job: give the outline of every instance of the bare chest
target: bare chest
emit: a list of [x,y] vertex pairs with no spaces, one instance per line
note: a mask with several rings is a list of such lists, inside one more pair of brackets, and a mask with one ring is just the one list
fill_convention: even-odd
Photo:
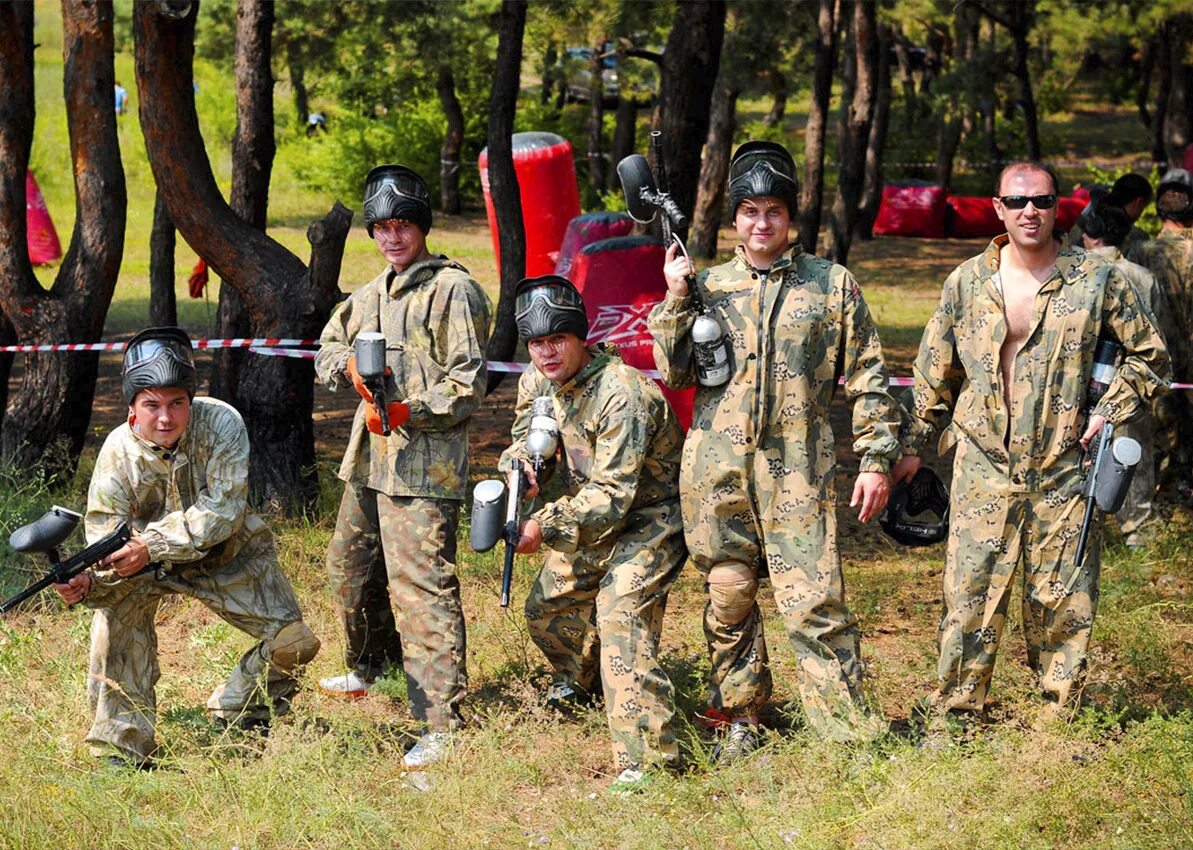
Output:
[[1005,318],[1007,326],[1007,336],[1003,345],[1017,351],[1021,348],[1031,330],[1036,298],[1040,285],[1039,281],[1029,274],[1023,273],[1008,273],[1001,275],[1001,279]]

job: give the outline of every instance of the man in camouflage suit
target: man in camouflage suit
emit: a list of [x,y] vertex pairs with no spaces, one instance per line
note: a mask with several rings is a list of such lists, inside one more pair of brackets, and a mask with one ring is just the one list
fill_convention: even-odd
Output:
[[566,278],[552,275],[522,280],[515,291],[518,334],[527,345],[533,364],[521,377],[511,446],[502,456],[502,469],[521,459],[531,479],[530,498],[539,487],[528,461],[527,436],[534,399],[549,397],[559,429],[560,461],[565,495],[541,508],[524,523],[518,552],[536,552],[543,544],[551,550],[524,607],[531,635],[550,663],[557,681],[551,692],[558,697],[593,691],[599,673],[611,733],[618,788],[641,782],[651,768],[671,766],[679,759],[673,726],[673,687],[658,662],[658,646],[667,595],[686,558],[679,501],[678,480],[682,434],[674,414],[655,383],[623,362],[614,346],[585,347],[588,325],[582,297]]
[[[459,510],[468,474],[468,421],[483,399],[487,378],[484,353],[490,327],[491,305],[484,291],[460,264],[426,250],[432,216],[427,186],[415,172],[397,164],[374,167],[366,179],[364,211],[368,230],[388,264],[384,271],[351,295],[337,310],[323,331],[315,365],[318,376],[332,392],[355,386],[361,397],[339,476],[346,484],[327,558],[330,585],[344,615],[348,672],[320,681],[323,690],[341,694],[362,694],[387,664],[402,659],[414,718],[426,724],[426,732],[405,758],[407,767],[420,767],[441,757],[450,745],[449,733],[462,726],[459,708],[466,689],[465,627],[455,562]],[[380,332],[386,340],[387,394],[392,434],[383,437],[372,396],[356,371],[353,343],[361,332]]]
[[[1149,269],[1158,281],[1167,301],[1169,320],[1173,328],[1167,338],[1173,364],[1174,380],[1181,383],[1193,382],[1193,175],[1184,169],[1169,169],[1161,180],[1157,195],[1157,212],[1163,223],[1158,237],[1140,246],[1132,258]],[[1175,390],[1162,397],[1159,407],[1159,422],[1175,425],[1176,436],[1172,460],[1176,469],[1178,490],[1188,503],[1193,504],[1193,409],[1188,390]]]
[[87,739],[96,754],[124,764],[147,765],[154,750],[155,686],[160,674],[154,620],[162,597],[175,593],[195,598],[232,625],[261,641],[245,653],[227,681],[214,691],[206,706],[220,720],[248,726],[267,724],[271,716],[285,713],[297,688],[296,672],[316,655],[320,642],[303,621],[297,598],[278,564],[274,538],[262,519],[247,509],[249,442],[243,421],[236,409],[214,398],[193,398],[196,383],[191,341],[179,328],[153,328],[138,334],[126,347],[122,379],[130,419],[110,433],[99,453],[90,486],[85,524],[88,542],[96,542],[125,520],[134,531],[132,539],[95,569],[55,587],[68,603],[80,602],[96,610],[92,624],[88,697],[96,717]]
[[[769,142],[743,144],[731,162],[728,195],[740,244],[732,261],[703,272],[695,281],[726,332],[731,377],[723,386],[697,386],[693,421],[684,446],[680,483],[686,541],[693,561],[706,577],[709,595],[704,621],[711,654],[711,710],[730,725],[716,755],[723,760],[735,759],[756,747],[758,712],[773,691],[762,618],[756,599],[759,578],[769,573],[779,611],[798,657],[798,688],[808,721],[819,733],[835,740],[869,739],[881,733],[886,724],[863,709],[861,689],[862,669],[857,621],[846,606],[836,534],[835,441],[829,425],[829,407],[841,376],[853,408],[854,447],[862,463],[851,501],[863,522],[881,513],[889,494],[888,468],[898,457],[899,406],[891,398],[877,331],[855,279],[844,267],[804,253],[787,236],[799,195],[794,163],[785,149]],[[667,386],[679,388],[696,384],[691,331],[697,314],[685,280],[690,264],[672,245],[664,268],[669,292],[648,318],[656,362]]]
[[[919,452],[934,431],[941,429],[940,453],[955,447],[937,687],[931,701],[934,723],[951,715],[983,712],[1016,568],[1023,564],[1023,619],[1030,663],[1050,704],[1042,717],[1057,714],[1077,702],[1098,595],[1100,536],[1096,530],[1080,570],[1074,565],[1074,551],[1083,514],[1081,450],[1107,419],[1118,426],[1137,414],[1166,381],[1170,365],[1162,340],[1132,285],[1111,265],[1076,248],[1062,248],[1053,238],[1058,193],[1054,176],[1038,163],[1013,163],[999,176],[994,206],[1008,230],[978,256],[963,263],[945,281],[940,303],[925,331],[914,369],[915,383],[905,404],[909,411],[903,458],[894,469],[895,480],[909,479],[919,468]],[[1097,339],[1109,335],[1120,343],[1125,354],[1104,397],[1086,421],[1085,401]]]

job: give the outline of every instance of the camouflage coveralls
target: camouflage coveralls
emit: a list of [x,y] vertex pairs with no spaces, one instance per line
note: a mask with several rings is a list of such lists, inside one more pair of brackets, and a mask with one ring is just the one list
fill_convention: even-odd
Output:
[[560,434],[562,476],[566,495],[532,514],[542,528],[543,543],[551,550],[524,606],[531,636],[546,656],[558,678],[591,692],[599,667],[616,769],[676,762],[678,754],[673,726],[674,698],[671,682],[658,663],[658,646],[667,595],[686,558],[678,492],[681,434],[675,415],[654,382],[622,361],[614,347],[590,347],[594,359],[566,384],[558,388],[531,366],[521,377],[512,445],[501,458],[505,470],[513,457],[527,458],[525,440],[534,398],[551,395]]
[[1029,335],[1015,358],[1010,411],[1004,402],[999,353],[1008,333],[997,273],[1006,235],[995,238],[984,253],[961,264],[945,281],[939,306],[925,330],[914,369],[915,383],[906,400],[909,416],[904,451],[914,455],[951,414],[953,419],[940,438],[940,454],[956,445],[940,639],[938,685],[933,701],[939,709],[983,710],[1016,569],[1023,562],[1023,620],[1029,658],[1047,698],[1063,707],[1078,694],[1097,602],[1101,536],[1095,528],[1081,570],[1074,567],[1074,551],[1084,510],[1079,440],[1087,424],[1083,409],[1097,339],[1105,333],[1121,342],[1126,353],[1104,398],[1093,412],[1118,425],[1136,415],[1169,376],[1169,360],[1162,341],[1137,294],[1114,267],[1077,249],[1061,249],[1052,277],[1038,289]]
[[[1150,240],[1148,233],[1136,225],[1132,225],[1120,247],[1122,253],[1135,262],[1134,254],[1142,244]],[[1082,238],[1084,234],[1084,229],[1079,220],[1068,232],[1065,247],[1071,247],[1084,250],[1084,243]]]
[[96,609],[92,624],[88,696],[96,718],[87,739],[99,752],[107,745],[143,761],[154,751],[155,685],[160,675],[154,619],[161,599],[172,592],[197,599],[228,623],[262,641],[246,652],[226,682],[215,690],[207,704],[212,713],[228,719],[262,719],[286,712],[297,687],[292,671],[315,656],[320,643],[304,622],[293,589],[278,565],[273,536],[261,518],[247,509],[249,442],[243,420],[234,408],[217,399],[195,398],[187,427],[176,448],[169,450],[153,445],[123,423],[108,436],[99,454],[90,486],[85,524],[88,542],[95,543],[125,519],[147,546],[151,563],[161,564],[159,571],[122,579],[109,571],[93,572],[91,589],[83,604]]
[[[836,446],[829,424],[829,405],[842,375],[847,398],[856,400],[853,411],[854,450],[860,455],[862,472],[886,472],[897,457],[898,404],[891,398],[877,330],[855,280],[845,268],[805,253],[795,244],[765,273],[752,268],[740,246],[734,260],[701,273],[696,281],[727,332],[732,377],[723,387],[697,387],[693,422],[684,446],[680,483],[685,533],[692,560],[706,575],[718,562],[741,561],[757,575],[768,570],[780,613],[799,660],[799,691],[809,722],[823,735],[840,740],[874,735],[882,725],[861,710],[861,664],[857,621],[845,605],[843,576],[836,542],[835,491]],[[711,705],[731,715],[756,714],[773,690],[761,614],[755,601],[742,622],[730,624],[715,617],[713,597],[705,611],[705,630],[711,653]],[[690,330],[696,314],[690,298],[669,295],[651,313],[647,324],[655,340],[654,357],[667,385],[678,388],[696,384]]]
[[[1155,490],[1155,419],[1150,405],[1144,405],[1138,415],[1116,430],[1116,436],[1130,437],[1139,442],[1142,452],[1122,508],[1117,515],[1120,529],[1128,546],[1143,544],[1142,528],[1151,516],[1151,503]],[[1093,255],[1110,262],[1133,287],[1165,342],[1172,337],[1171,316],[1166,297],[1153,275],[1145,268],[1127,259],[1118,247],[1104,246],[1088,251]]]
[[438,255],[396,274],[390,267],[343,302],[324,329],[314,367],[330,391],[354,388],[345,368],[358,332],[381,332],[387,341],[388,399],[409,405],[409,421],[386,438],[366,431],[367,401],[360,401],[339,475],[346,484],[327,560],[331,589],[341,608],[346,632],[346,663],[368,680],[377,677],[386,662],[402,657],[414,716],[436,732],[460,726],[459,705],[466,689],[465,628],[455,564],[458,518],[468,473],[468,420],[483,399],[487,378],[484,350],[489,334],[491,307],[487,295],[459,264]]
[[[1156,238],[1140,246],[1129,258],[1149,269],[1155,277],[1167,300],[1167,314],[1170,329],[1164,328],[1172,359],[1174,380],[1181,383],[1193,382],[1193,228],[1178,228],[1164,227]],[[1161,397],[1158,411],[1160,422],[1169,421],[1175,424],[1175,443],[1172,458],[1180,479],[1187,483],[1193,475],[1193,394],[1189,390],[1174,390]]]

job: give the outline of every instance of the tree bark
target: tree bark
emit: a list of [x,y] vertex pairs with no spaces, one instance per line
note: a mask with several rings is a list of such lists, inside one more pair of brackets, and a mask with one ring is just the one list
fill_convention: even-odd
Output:
[[883,161],[891,107],[891,68],[890,59],[892,39],[892,29],[885,24],[878,27],[877,93],[873,121],[870,128],[864,163],[864,185],[860,203],[856,231],[858,237],[867,241],[873,239],[873,227],[879,211],[884,184]]
[[[230,206],[239,217],[255,229],[264,232],[266,227],[269,186],[275,151],[271,64],[272,50],[271,41],[274,16],[273,4],[264,0],[237,0],[235,67],[237,110],[237,124],[232,146],[232,180]],[[210,387],[210,395],[235,404],[242,372],[250,355],[245,349],[220,349],[215,352]],[[235,288],[220,284],[217,331],[221,338],[242,338],[251,336],[252,325],[242,298]]]
[[555,82],[558,76],[558,49],[555,39],[550,39],[544,52],[541,76],[540,104],[546,106],[550,101],[551,92],[555,86]]
[[[352,214],[339,204],[307,230],[312,247],[310,269],[285,248],[243,220],[224,200],[214,179],[202,141],[194,102],[192,69],[196,7],[191,6],[182,17],[164,14],[162,4],[140,3],[134,6],[135,63],[141,107],[139,115],[149,161],[170,215],[181,235],[243,299],[254,336],[314,338],[321,332],[340,294],[336,282]],[[304,359],[255,356],[244,364],[234,402],[246,421],[251,446],[250,493],[255,502],[296,509],[312,505],[317,491],[312,413],[314,372],[312,362]]]
[[805,171],[799,222],[800,239],[803,250],[810,254],[815,254],[818,240],[823,200],[824,170],[824,146],[833,73],[837,51],[836,22],[838,0],[819,0],[818,33],[815,45],[815,59],[812,96],[805,133]]
[[1165,162],[1167,158],[1164,132],[1173,72],[1172,53],[1167,44],[1172,35],[1172,28],[1170,23],[1166,21],[1161,23],[1157,37],[1156,65],[1158,80],[1155,106],[1151,114],[1151,123],[1149,129],[1149,138],[1152,159],[1156,162]]
[[1165,112],[1163,142],[1167,161],[1170,167],[1181,167],[1184,150],[1193,140],[1193,67],[1185,63],[1190,41],[1193,36],[1193,18],[1186,15],[1178,15],[1167,23],[1171,34],[1167,47],[1170,51],[1169,70],[1170,79],[1167,106]]
[[[34,276],[27,252],[24,185],[32,137],[34,108],[32,4],[7,3],[0,7],[0,231],[8,235],[0,243],[0,307],[21,344],[88,343],[99,341],[118,275],[123,248],[126,207],[126,192],[112,100],[115,77],[112,3],[63,0],[64,88],[76,198],[76,221],[69,248],[49,293]],[[89,427],[98,365],[98,354],[50,352],[26,355],[23,382],[9,402],[0,435],[0,454],[19,469],[39,469],[48,476],[73,474]]]
[[855,81],[851,103],[842,113],[842,124],[839,140],[839,182],[831,218],[831,243],[829,255],[835,263],[846,264],[858,216],[865,176],[866,153],[877,100],[878,47],[876,5],[868,0],[853,0],[850,41],[855,69]]
[[[514,316],[514,288],[525,273],[526,247],[524,224],[522,218],[520,192],[513,164],[512,137],[519,83],[523,39],[527,12],[527,0],[503,0],[498,15],[498,46],[491,93],[488,132],[488,179],[498,227],[500,252],[500,290],[493,330],[486,355],[492,360],[509,360],[515,352],[518,340]],[[490,373],[489,390],[500,384],[503,373]]]
[[626,157],[634,153],[636,146],[637,121],[639,105],[632,97],[623,92],[618,101],[615,117],[615,127],[611,152],[611,163],[614,167]]
[[701,151],[709,130],[710,106],[719,68],[726,16],[725,0],[678,0],[676,14],[663,57],[659,104],[659,124],[671,193],[679,209],[688,212],[694,208],[700,171]]
[[287,67],[289,71],[289,76],[297,118],[297,127],[301,132],[307,125],[310,111],[308,90],[305,85],[305,70],[302,57],[300,52],[292,41],[288,40],[286,46]]
[[910,57],[907,50],[908,44],[906,36],[897,29],[893,34],[893,48],[899,68],[899,76],[904,105],[902,127],[904,131],[909,132],[916,126],[919,116],[919,107],[920,103],[916,88]]
[[440,64],[435,87],[447,122],[447,127],[440,153],[441,164],[440,179],[441,208],[444,213],[455,215],[460,213],[461,205],[459,188],[460,162],[464,133],[464,116],[456,91],[455,81],[449,64]]
[[785,75],[777,69],[772,69],[764,73],[769,83],[772,103],[768,112],[761,121],[764,126],[771,127],[779,125],[784,117],[787,98],[787,80]]
[[700,175],[697,197],[688,244],[689,250],[693,255],[711,259],[716,253],[718,231],[722,221],[729,164],[735,128],[736,103],[740,93],[738,89],[719,84],[713,94],[710,123]]
[[159,190],[155,195],[154,215],[150,237],[150,299],[149,312],[151,325],[157,327],[177,325],[177,313],[175,283],[175,252],[176,240],[174,227],[165,206],[162,194]]
[[592,57],[590,63],[589,99],[590,99],[587,160],[589,185],[595,193],[604,192],[606,187],[605,163],[603,151],[603,121],[604,111],[603,107],[604,91],[602,71],[601,44],[592,47]]
[[1013,72],[1019,83],[1020,91],[1020,103],[1024,116],[1028,159],[1041,161],[1042,153],[1039,131],[1038,114],[1028,64],[1028,38],[1033,24],[1035,11],[1035,0],[1020,0],[1011,4],[1012,15],[1011,30],[1014,47]]

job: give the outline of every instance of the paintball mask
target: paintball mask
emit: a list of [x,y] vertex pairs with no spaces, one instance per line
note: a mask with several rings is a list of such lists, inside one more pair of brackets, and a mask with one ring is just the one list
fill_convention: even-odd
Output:
[[[893,488],[889,501],[879,521],[884,531],[897,542],[909,546],[926,546],[945,540],[948,534],[949,493],[936,473],[922,466],[910,482],[901,482]],[[934,522],[910,519],[926,511],[935,514],[940,519]]]
[[519,337],[523,342],[557,333],[572,333],[582,341],[587,339],[588,321],[582,297],[571,282],[559,275],[545,275],[540,277],[522,279],[517,285],[515,292],[515,320]]
[[432,226],[432,211],[428,189],[422,178],[411,169],[401,165],[385,164],[373,168],[366,177],[364,196],[364,216],[368,234],[372,237],[374,224],[381,221],[396,219],[412,222],[426,235]]
[[182,329],[175,327],[148,328],[135,336],[125,348],[122,371],[122,387],[125,403],[131,406],[139,390],[172,387],[184,388],[193,399],[197,384],[192,345],[189,337]]
[[1180,221],[1185,221],[1193,217],[1193,174],[1182,168],[1169,168],[1161,179],[1156,196],[1156,208],[1158,216],[1162,219]]
[[737,208],[746,198],[768,196],[776,197],[787,203],[789,216],[794,217],[798,209],[799,187],[795,164],[787,150],[777,143],[762,141],[751,141],[742,145],[733,156],[729,170],[728,193],[731,215],[735,217]]

